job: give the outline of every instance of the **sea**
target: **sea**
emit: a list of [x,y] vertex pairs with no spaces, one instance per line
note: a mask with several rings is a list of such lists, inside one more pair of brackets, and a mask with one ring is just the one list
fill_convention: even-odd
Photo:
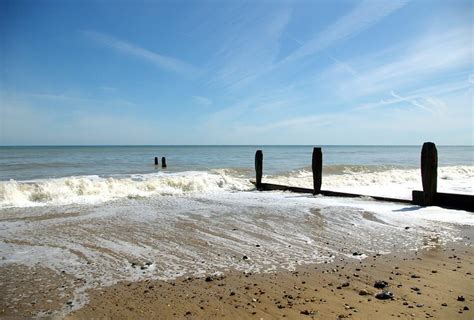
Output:
[[[257,149],[262,149],[264,156],[264,181],[306,187],[312,187],[311,156],[313,146],[65,146],[41,147],[0,147],[0,208],[61,205],[79,203],[97,203],[134,196],[153,197],[162,194],[181,194],[212,191],[249,191],[254,187],[248,181],[254,177],[254,156]],[[323,189],[351,191],[371,195],[383,195],[410,198],[412,189],[421,189],[420,160],[420,146],[323,146]],[[439,190],[452,192],[473,194],[474,179],[474,146],[438,146],[439,168]],[[161,157],[166,157],[167,167],[161,168]],[[154,165],[154,157],[159,157],[159,166]]]
[[[434,248],[451,241],[463,241],[464,236],[474,237],[474,213],[433,207],[421,207],[405,203],[375,201],[371,196],[388,196],[393,198],[410,199],[412,190],[421,190],[420,156],[422,146],[323,146],[323,189],[363,194],[360,198],[338,198],[278,191],[258,192],[251,182],[255,177],[254,161],[256,149],[263,152],[263,181],[312,188],[311,162],[313,146],[84,146],[0,147],[0,274],[21,268],[48,270],[56,274],[66,274],[81,280],[62,284],[74,291],[73,300],[62,312],[67,313],[87,303],[87,290],[112,285],[118,282],[151,279],[168,280],[190,275],[197,277],[234,270],[244,272],[272,272],[282,269],[292,270],[303,264],[332,262],[342,258],[363,259],[369,255]],[[438,191],[468,194],[474,194],[474,146],[438,146]],[[161,157],[166,157],[167,168],[161,168]],[[3,292],[14,297],[17,293],[4,288]],[[155,157],[159,157],[159,166],[154,165]],[[0,285],[9,281],[1,278]]]

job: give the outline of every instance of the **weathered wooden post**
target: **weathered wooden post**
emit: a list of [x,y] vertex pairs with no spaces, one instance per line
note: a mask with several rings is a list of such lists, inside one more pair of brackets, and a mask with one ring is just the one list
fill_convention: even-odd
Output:
[[421,171],[423,191],[423,203],[426,207],[434,204],[434,200],[437,192],[437,173],[438,161],[437,150],[435,144],[431,142],[424,142],[421,153]]
[[164,157],[162,157],[162,168],[166,168],[167,166],[166,162],[166,158]]
[[263,154],[261,150],[257,150],[255,156],[255,161],[256,181],[256,186],[258,190],[261,190],[262,185],[263,165]]
[[313,148],[312,158],[312,162],[313,184],[313,194],[319,194],[321,190],[322,180],[322,153],[321,148],[315,148],[317,147]]
[[158,165],[158,157],[155,157],[154,160],[155,167],[156,166]]

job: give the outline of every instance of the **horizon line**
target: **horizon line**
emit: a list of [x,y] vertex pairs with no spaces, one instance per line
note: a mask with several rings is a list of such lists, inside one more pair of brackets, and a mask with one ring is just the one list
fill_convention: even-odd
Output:
[[[349,147],[381,147],[385,146],[406,147],[422,146],[424,144],[142,144],[73,144],[69,145],[63,144],[53,144],[49,145],[45,144],[46,145],[0,145],[0,148],[9,147],[260,147],[293,147],[291,146],[298,147],[323,146],[330,147],[334,146]],[[438,146],[459,147],[474,147],[474,144],[469,145],[461,144],[438,144],[434,143]]]

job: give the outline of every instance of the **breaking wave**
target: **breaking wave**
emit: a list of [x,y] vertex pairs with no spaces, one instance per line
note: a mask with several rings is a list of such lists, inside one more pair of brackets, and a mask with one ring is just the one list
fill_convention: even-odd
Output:
[[[233,169],[220,169],[207,171],[191,171],[176,173],[165,173],[134,175],[122,177],[78,176],[30,181],[0,181],[0,208],[76,204],[94,204],[124,198],[138,198],[162,195],[174,195],[178,196],[202,193],[248,191],[254,188],[250,180],[253,171]],[[409,198],[413,189],[421,190],[421,181],[419,169],[407,169],[385,166],[351,166],[335,165],[324,167],[323,172],[323,189],[359,193],[369,195],[381,195],[404,198]],[[440,167],[438,173],[438,190],[442,191],[473,194],[474,166],[452,166],[450,167]],[[263,177],[265,182],[312,188],[312,173],[309,167],[276,175]]]
[[62,205],[74,203],[81,204],[93,204],[123,198],[134,198],[149,197],[155,195],[180,195],[191,193],[226,191],[239,191],[252,189],[252,184],[247,180],[229,175],[223,169],[222,173],[218,171],[210,172],[188,172],[173,174],[155,174],[135,175],[123,178],[91,176],[79,176],[23,182],[18,182],[14,180],[0,182],[0,208],[11,207],[23,207],[43,205]]

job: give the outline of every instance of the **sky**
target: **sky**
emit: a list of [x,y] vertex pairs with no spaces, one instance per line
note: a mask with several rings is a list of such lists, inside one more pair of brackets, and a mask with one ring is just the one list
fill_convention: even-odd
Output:
[[44,1],[0,0],[0,145],[120,145],[231,144],[388,145],[393,144],[418,145],[426,141],[447,145],[472,145],[474,141],[473,89],[474,85],[474,1],[256,1],[105,1]]

